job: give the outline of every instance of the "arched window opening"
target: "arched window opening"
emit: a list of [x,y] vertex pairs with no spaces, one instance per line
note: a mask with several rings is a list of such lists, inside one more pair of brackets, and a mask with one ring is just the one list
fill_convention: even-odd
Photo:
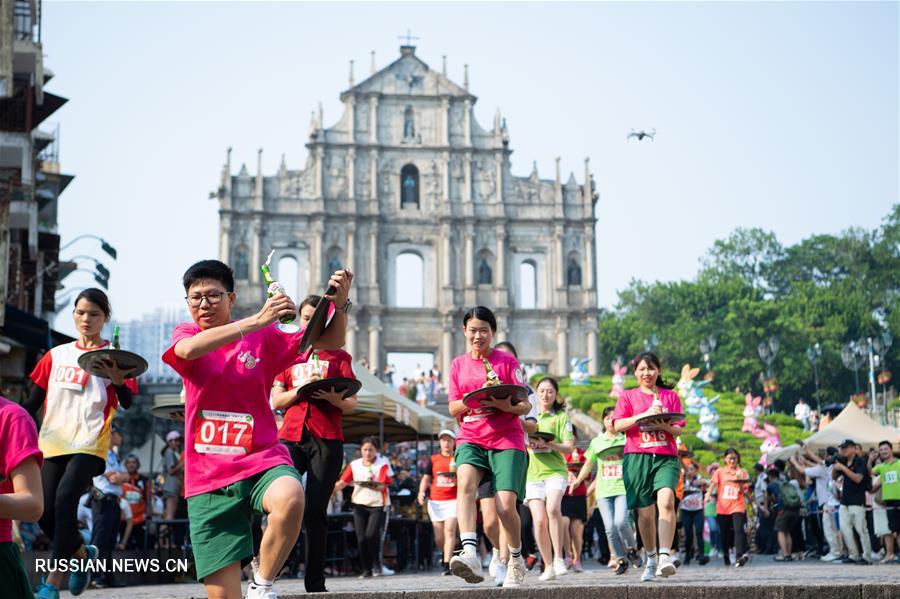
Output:
[[397,307],[419,308],[424,306],[424,259],[416,253],[410,252],[404,252],[397,255],[395,266],[394,295]]
[[519,270],[519,308],[526,309],[535,309],[537,306],[537,267],[533,260],[527,260],[520,263]]
[[419,208],[419,171],[413,164],[407,164],[401,170],[400,180],[401,184],[401,208]]
[[298,304],[302,301],[303,297],[300,297],[299,278],[299,264],[297,259],[292,256],[288,255],[282,257],[278,260],[275,275],[277,280],[284,288],[289,296]]

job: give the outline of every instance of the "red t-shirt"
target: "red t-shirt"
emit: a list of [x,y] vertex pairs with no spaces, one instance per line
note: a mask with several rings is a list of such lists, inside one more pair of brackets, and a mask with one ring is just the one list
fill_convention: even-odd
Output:
[[723,467],[716,470],[710,480],[710,486],[717,486],[716,501],[716,513],[720,515],[728,515],[736,513],[745,513],[744,489],[748,487],[748,483],[737,483],[731,481],[738,480],[749,480],[746,470],[739,468],[733,472]]
[[[572,464],[583,464],[585,460],[584,456],[585,454],[584,450],[576,448],[573,452],[565,455],[566,461],[569,465],[569,472],[570,472],[577,476],[581,469],[581,465],[579,465],[573,468]],[[587,481],[584,481],[570,493],[567,487],[566,495],[582,497],[587,495]]]
[[430,487],[430,498],[435,501],[455,500],[457,497],[457,490],[456,467],[454,456],[444,456],[440,453],[432,455],[422,470],[422,475],[429,475],[434,477]]
[[[305,427],[317,438],[344,441],[342,426],[342,410],[323,400],[304,401],[299,400],[288,408],[284,416],[284,420],[277,437],[284,441],[300,442]],[[323,366],[327,365],[326,379],[340,377],[356,379],[352,366],[352,356],[343,350],[318,350],[318,357]],[[305,355],[303,359],[277,376],[275,380],[283,384],[287,391],[298,387],[300,382],[306,378],[307,360]]]

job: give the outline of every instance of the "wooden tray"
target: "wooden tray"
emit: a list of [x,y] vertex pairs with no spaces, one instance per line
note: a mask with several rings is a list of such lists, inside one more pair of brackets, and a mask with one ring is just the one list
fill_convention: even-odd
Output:
[[623,444],[621,445],[614,445],[606,448],[598,453],[596,457],[602,461],[606,461],[616,459],[614,456],[618,455],[623,456],[624,454],[625,445]]
[[361,382],[357,380],[343,377],[336,377],[334,378],[328,378],[310,382],[298,388],[297,393],[298,399],[309,401],[314,400],[313,395],[316,391],[322,390],[327,392],[333,387],[335,391],[343,393],[343,400],[358,393],[362,386]]
[[676,413],[668,412],[666,413],[656,414],[643,417],[636,420],[636,424],[641,424],[657,420],[664,420],[670,423],[679,421],[685,418],[685,413]]
[[484,407],[480,404],[480,400],[492,398],[499,398],[507,396],[512,396],[511,401],[511,405],[516,405],[527,399],[528,395],[528,391],[526,387],[517,385],[507,384],[503,384],[498,386],[486,387],[473,391],[465,395],[462,400],[468,407],[475,408],[479,408]]
[[97,369],[103,361],[112,360],[120,370],[130,371],[126,378],[134,378],[141,375],[148,370],[148,363],[143,357],[135,353],[122,350],[106,349],[100,349],[87,352],[78,357],[78,365],[86,372],[95,376],[104,377]]

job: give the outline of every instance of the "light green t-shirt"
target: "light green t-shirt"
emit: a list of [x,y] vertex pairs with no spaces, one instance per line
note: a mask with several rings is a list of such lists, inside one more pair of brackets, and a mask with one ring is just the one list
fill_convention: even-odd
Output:
[[882,497],[884,501],[900,500],[900,460],[894,459],[892,463],[880,463],[873,468],[872,472],[881,477]]
[[609,460],[601,460],[596,456],[604,450],[615,445],[622,445],[623,452],[626,439],[624,433],[620,433],[611,439],[606,433],[602,433],[591,441],[585,455],[585,460],[589,462],[596,460],[598,465],[597,480],[595,487],[595,498],[602,498],[620,496],[626,493],[622,472],[623,464],[623,459]]
[[[568,477],[568,468],[563,454],[554,450],[536,451],[529,449],[529,463],[526,482],[539,482],[554,476]],[[550,433],[554,435],[556,443],[564,443],[574,439],[572,426],[566,413],[561,411],[557,413],[548,412],[537,414],[538,432]]]

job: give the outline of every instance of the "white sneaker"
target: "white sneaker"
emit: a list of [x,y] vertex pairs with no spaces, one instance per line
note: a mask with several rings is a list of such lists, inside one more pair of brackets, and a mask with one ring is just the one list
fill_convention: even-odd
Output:
[[525,559],[521,556],[518,558],[514,558],[510,557],[508,564],[504,566],[506,573],[502,586],[505,588],[514,588],[522,586],[527,572]]
[[656,576],[657,566],[657,558],[647,558],[646,565],[644,571],[641,577],[641,582],[649,582],[654,580]]
[[839,554],[835,555],[837,554],[828,553],[820,558],[821,561],[828,562],[832,562],[840,559],[841,557]]
[[543,582],[547,582],[555,580],[556,576],[554,571],[555,569],[552,565],[545,568],[543,572],[539,577],[539,581]]
[[390,576],[395,575],[395,571],[391,569],[384,565],[382,565],[380,575],[385,576]]
[[251,582],[248,587],[247,595],[247,599],[277,599],[277,595],[274,591],[272,586],[260,586],[255,584],[255,582]]
[[450,569],[453,575],[462,578],[469,583],[479,583],[484,580],[482,563],[477,554],[464,552],[459,555],[454,556],[450,561]]
[[505,563],[498,559],[494,576],[495,586],[499,587],[503,585],[507,576],[508,568]]
[[552,568],[554,572],[554,574],[558,577],[562,576],[568,573],[569,571],[564,559],[558,558],[554,559]]
[[667,577],[676,574],[677,570],[676,566],[671,556],[664,554],[660,556],[659,564],[656,570],[656,576]]
[[490,562],[488,566],[488,571],[489,577],[497,577],[497,572],[498,566],[500,563],[500,557],[499,550],[495,548],[492,551],[492,556]]

